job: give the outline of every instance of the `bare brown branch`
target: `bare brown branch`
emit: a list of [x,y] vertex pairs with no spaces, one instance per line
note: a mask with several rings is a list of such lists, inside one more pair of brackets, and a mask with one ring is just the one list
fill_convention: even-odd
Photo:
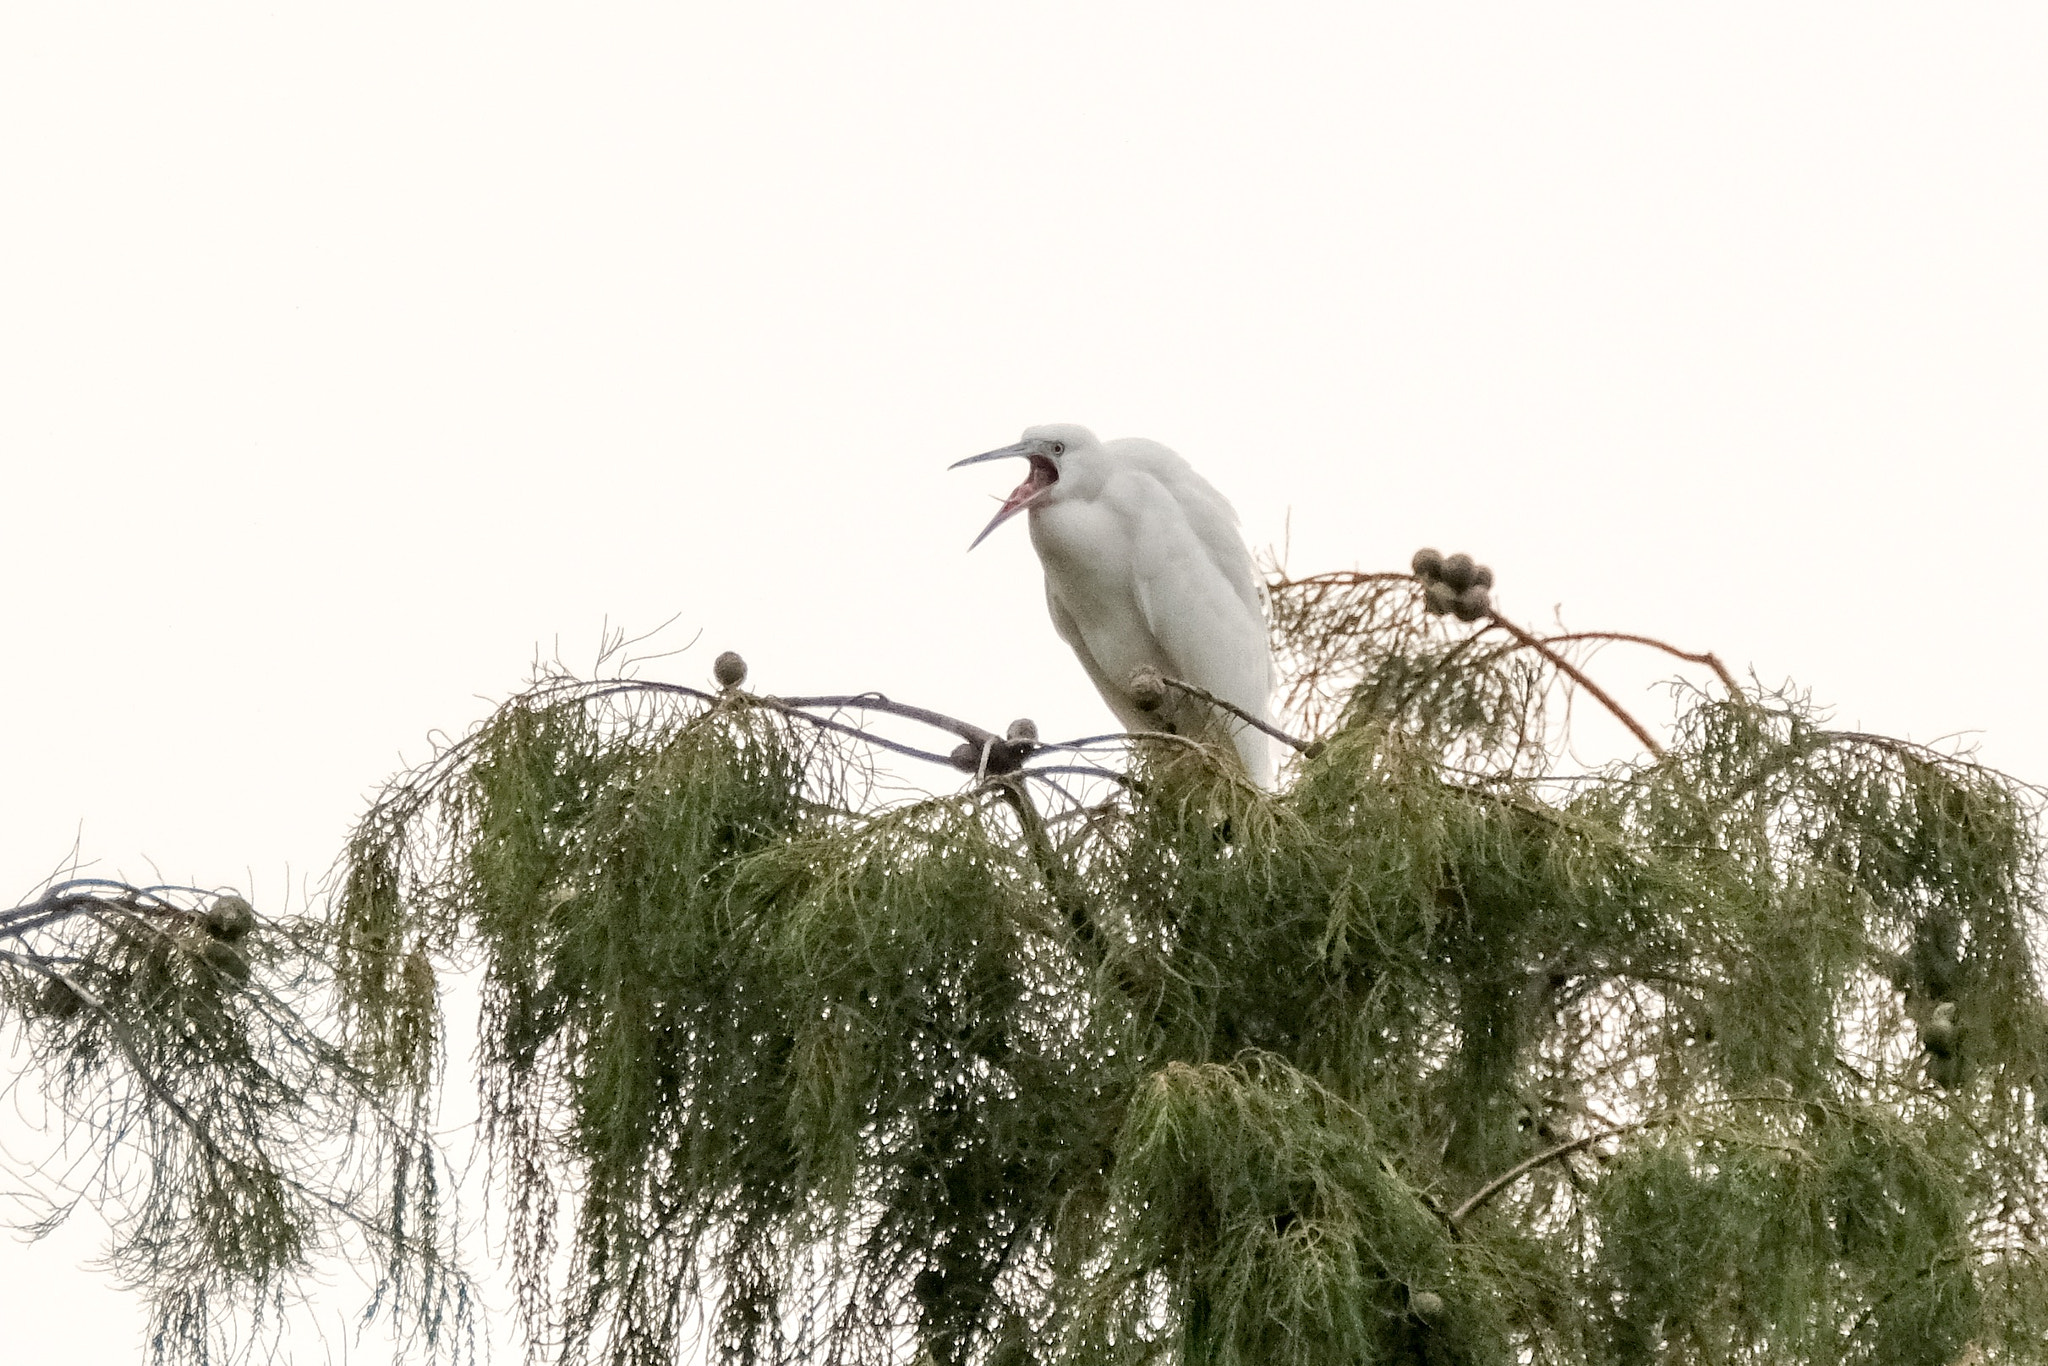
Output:
[[1652,637],[1626,632],[1592,631],[1588,632],[1574,632],[1541,638],[1545,645],[1556,645],[1586,641],[1609,641],[1638,644],[1657,649],[1683,661],[1706,666],[1712,669],[1734,699],[1742,697],[1743,691],[1733,676],[1715,654],[1708,652],[1695,653],[1682,650],[1666,642]]
[[1628,728],[1651,754],[1660,759],[1664,757],[1664,748],[1647,729],[1606,691],[1562,654],[1551,648],[1547,643],[1495,612],[1488,616],[1489,621],[1507,631],[1523,646],[1536,652],[1591,695]]

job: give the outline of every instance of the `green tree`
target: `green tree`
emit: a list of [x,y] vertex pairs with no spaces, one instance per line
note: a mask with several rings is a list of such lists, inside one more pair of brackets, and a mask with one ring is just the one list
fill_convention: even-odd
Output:
[[[787,698],[641,682],[550,674],[381,798],[353,837],[300,975],[334,1025],[315,1072],[348,1080],[252,1097],[238,1127],[278,1123],[264,1108],[380,1116],[358,1136],[349,1208],[425,1348],[458,1345],[462,1287],[436,1214],[425,1118],[444,1069],[441,977],[454,966],[480,974],[483,1129],[526,1322],[542,1358],[651,1366],[683,1359],[701,1329],[717,1359],[1027,1363],[2030,1362],[2048,1359],[2048,1011],[2041,988],[2039,793],[1963,758],[1828,726],[1803,696],[1719,682],[1681,695],[1674,734],[1641,763],[1572,770],[1559,689],[1612,706],[1580,666],[1608,637],[1537,637],[1477,606],[1454,624],[1411,576],[1343,574],[1271,584],[1289,724],[1305,738],[1279,792],[1259,792],[1199,745],[1159,736],[1041,746],[875,697]],[[284,1193],[269,1226],[238,1204],[181,1267],[243,1293],[278,1283],[322,1218]],[[122,996],[107,935],[74,946],[90,1009],[16,995],[60,1073]],[[905,795],[875,760],[879,751],[954,765],[954,793]],[[946,755],[879,733],[884,724],[936,726],[960,740]],[[231,1029],[266,996],[235,980],[219,993]],[[154,1177],[184,1200],[213,1178],[179,1167]],[[211,1001],[195,970],[159,993]],[[164,1288],[147,1239],[135,1275]]]
[[83,1202],[98,1208],[110,1227],[105,1267],[148,1296],[150,1358],[171,1363],[232,1359],[267,1343],[323,1257],[344,1257],[369,1273],[403,1340],[433,1351],[467,1346],[474,1291],[459,1269],[444,1197],[449,1177],[422,1109],[394,1112],[391,1087],[358,1065],[336,1038],[330,930],[322,920],[261,916],[233,891],[70,877],[0,916],[0,1023],[16,1027],[26,1062],[8,1083],[11,1093],[35,1092],[62,1139],[56,1158],[25,1171],[15,1196],[44,1206],[30,1232],[53,1230]]

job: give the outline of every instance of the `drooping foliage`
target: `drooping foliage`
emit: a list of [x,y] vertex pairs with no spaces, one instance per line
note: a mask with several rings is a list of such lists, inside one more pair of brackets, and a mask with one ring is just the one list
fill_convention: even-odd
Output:
[[[81,1202],[96,1207],[110,1229],[105,1265],[148,1299],[147,1356],[161,1363],[209,1363],[274,1352],[299,1283],[330,1257],[355,1263],[404,1341],[427,1352],[461,1351],[473,1345],[473,1291],[458,1267],[445,1164],[428,1131],[422,1094],[403,1114],[391,1110],[389,1080],[355,1064],[323,1026],[331,1014],[330,937],[321,921],[286,915],[262,916],[235,892],[70,877],[0,916],[0,1022],[16,1040],[19,1065],[7,1083],[10,1102],[60,1140],[11,1193],[34,1235],[56,1228]],[[9,1166],[35,1159],[10,1147]]]
[[[442,1008],[456,974],[480,984],[479,1062],[490,1193],[537,1360],[666,1365],[702,1348],[721,1361],[1024,1363],[1950,1363],[2048,1360],[2048,1064],[2038,791],[1956,755],[1830,727],[1803,696],[1718,681],[1685,692],[1659,753],[1598,768],[1573,762],[1564,690],[1587,690],[1587,636],[1538,639],[1494,616],[1463,626],[1431,617],[1408,576],[1347,574],[1270,585],[1287,723],[1304,741],[1277,792],[1249,788],[1226,758],[1171,736],[1041,746],[868,696],[802,700],[551,674],[380,797],[350,841],[324,922],[264,916],[221,891],[69,881],[0,916],[0,1015],[84,1159],[68,1188],[113,1220],[112,1264],[153,1298],[155,1355],[183,1363],[234,1356],[233,1324],[277,1319],[297,1279],[334,1252],[370,1262],[378,1300],[424,1354],[464,1351],[472,1307],[432,1122],[450,1051]],[[964,739],[950,759],[876,729],[913,721]]]
[[1662,756],[1571,772],[1553,703],[1569,646],[1430,619],[1404,575],[1275,580],[1271,602],[1291,721],[1312,743],[1274,794],[1183,742],[1134,740],[1127,759],[1040,746],[1021,772],[954,776],[948,794],[890,798],[847,711],[820,723],[775,699],[548,677],[433,766],[397,784],[352,844],[335,916],[356,1056],[402,1091],[436,1084],[435,974],[473,959],[485,979],[482,1061],[488,1130],[536,1352],[568,1361],[673,1362],[702,1329],[717,1360],[1146,1363],[1872,1362],[2037,1361],[2048,1355],[2048,1008],[2043,1002],[2037,793],[1961,757],[1830,728],[1805,698],[1781,690],[1689,691]]

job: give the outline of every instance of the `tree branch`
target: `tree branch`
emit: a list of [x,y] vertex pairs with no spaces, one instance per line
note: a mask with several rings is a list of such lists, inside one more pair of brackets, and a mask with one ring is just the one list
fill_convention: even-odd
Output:
[[1000,741],[1003,737],[964,721],[929,709],[896,702],[877,692],[852,695],[782,698],[760,696],[753,699],[782,708],[855,708],[878,711],[916,721],[953,733],[971,744],[979,745],[993,741]]
[[1027,845],[1056,904],[1067,916],[1082,943],[1093,948],[1096,936],[1092,913],[1086,898],[1052,845],[1043,820],[1023,783],[1014,776],[1004,776],[993,784],[1018,817]]
[[1585,690],[1604,706],[1633,733],[1643,746],[1659,759],[1664,758],[1665,750],[1649,731],[1592,679],[1544,641],[1495,612],[1490,612],[1487,620],[1508,632],[1524,647],[1534,650]]
[[[1598,1142],[1680,1122],[1691,1117],[1683,1111],[1649,1116],[1633,1123],[1615,1124],[1610,1120],[1604,1129],[1555,1146],[1526,1159],[1487,1183],[1445,1217],[1455,1232],[1477,1210],[1523,1176],[1549,1162],[1557,1160]],[[1702,1106],[1769,1105],[1804,1108],[1817,1107],[1841,1114],[1841,1108],[1820,1097],[1741,1094],[1702,1101]]]
[[1524,1160],[1483,1186],[1448,1215],[1446,1220],[1454,1230],[1459,1230],[1470,1215],[1523,1176],[1541,1166],[1569,1155],[1604,1139],[1620,1136],[1660,1121],[1653,1120],[1593,1133],[1559,1145]]
[[1739,699],[1744,695],[1737,682],[1716,655],[1711,652],[1691,653],[1652,637],[1622,632],[1593,631],[1589,632],[1575,632],[1542,638],[1542,644],[1553,645],[1588,640],[1612,641],[1639,644],[1660,650],[1686,662],[1704,665],[1712,669],[1732,696]]
[[1163,683],[1231,714],[1258,730],[1289,745],[1299,752],[1312,756],[1320,750],[1320,742],[1300,740],[1270,723],[1196,685],[1163,674],[1159,676]]

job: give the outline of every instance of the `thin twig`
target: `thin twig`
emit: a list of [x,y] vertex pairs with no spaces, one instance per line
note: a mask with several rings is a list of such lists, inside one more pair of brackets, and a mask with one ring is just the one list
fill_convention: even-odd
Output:
[[1560,653],[1552,649],[1541,639],[1531,634],[1499,614],[1489,613],[1489,621],[1507,631],[1524,647],[1534,650],[1583,688],[1621,721],[1656,758],[1662,759],[1665,754],[1664,748],[1641,723],[1622,707],[1615,699]]
[[791,705],[779,699],[763,697],[751,699],[762,705],[790,717],[804,721],[820,728],[842,733],[906,756],[951,767],[952,762],[950,756],[922,750],[875,734],[856,726],[797,710]]
[[1152,732],[1114,732],[1083,737],[1073,740],[1057,742],[1040,742],[1040,750],[1082,750],[1125,744],[1135,735],[1148,734]]
[[1416,576],[1410,572],[1394,571],[1329,571],[1296,579],[1288,578],[1283,575],[1275,581],[1269,581],[1269,590],[1307,586],[1326,587],[1341,587],[1358,585],[1370,582],[1416,582]]
[[1051,844],[1043,819],[1024,784],[1013,774],[994,779],[993,784],[1018,817],[1026,843],[1057,906],[1064,911],[1082,943],[1093,948],[1096,935],[1093,917],[1086,898]]
[[[216,894],[200,888],[179,887],[139,888],[105,879],[78,879],[52,887],[36,900],[0,913],[0,933],[19,938],[79,913],[111,908],[140,916],[184,917],[191,913],[155,894],[159,891],[178,891],[209,898]],[[76,890],[85,887],[104,887],[114,889],[114,895]]]
[[188,1108],[156,1075],[120,1019],[101,998],[78,984],[73,978],[41,961],[16,959],[20,964],[65,987],[86,1007],[98,1015],[119,1050],[128,1061],[136,1077],[207,1151],[218,1160],[243,1171],[253,1170],[249,1165],[227,1153],[211,1130],[197,1119]]
[[1227,712],[1267,735],[1281,741],[1306,754],[1316,749],[1316,742],[1301,740],[1242,708],[1219,697],[1199,686],[1161,674],[1161,680],[1167,685]]
[[896,702],[879,693],[865,693],[856,695],[784,698],[760,697],[755,700],[787,708],[855,708],[879,711],[913,720],[954,733],[967,742],[978,745],[1004,738],[965,721],[929,709]]
[[[944,766],[952,766],[951,756],[927,751],[877,735],[862,728],[802,710],[807,707],[863,708],[906,717],[955,733],[975,743],[1001,739],[974,725],[922,708],[896,703],[879,694],[806,698],[786,698],[753,694],[736,689],[727,694],[821,728],[852,736],[900,754]],[[613,696],[641,692],[681,696],[708,702],[718,701],[721,696],[683,685],[646,680],[615,678],[582,683],[568,679],[562,691],[582,686],[591,689],[576,700],[594,701]]]
[[1590,631],[1569,633],[1541,638],[1545,645],[1555,645],[1587,640],[1600,640],[1639,644],[1660,650],[1686,662],[1704,665],[1712,669],[1733,697],[1739,699],[1744,695],[1739,685],[1717,656],[1711,652],[1690,653],[1655,638],[1624,632]]
[[1135,781],[1128,776],[1103,767],[1090,765],[1038,765],[1017,770],[1026,776],[1043,778],[1049,775],[1058,774],[1084,776],[1107,779],[1128,789],[1136,787]]
[[[1601,1141],[1681,1122],[1693,1116],[1682,1111],[1649,1116],[1633,1123],[1614,1124],[1610,1121],[1607,1128],[1558,1145],[1526,1159],[1487,1183],[1445,1217],[1455,1231],[1478,1209],[1530,1171]],[[1836,1114],[1845,1114],[1843,1108],[1821,1097],[1742,1094],[1704,1100],[1700,1104],[1708,1106],[1769,1105],[1804,1108],[1817,1107]]]
[[1446,1219],[1453,1229],[1459,1229],[1470,1215],[1530,1171],[1605,1139],[1620,1136],[1657,1122],[1652,1121],[1592,1133],[1559,1145],[1526,1159],[1482,1187],[1449,1214]]

